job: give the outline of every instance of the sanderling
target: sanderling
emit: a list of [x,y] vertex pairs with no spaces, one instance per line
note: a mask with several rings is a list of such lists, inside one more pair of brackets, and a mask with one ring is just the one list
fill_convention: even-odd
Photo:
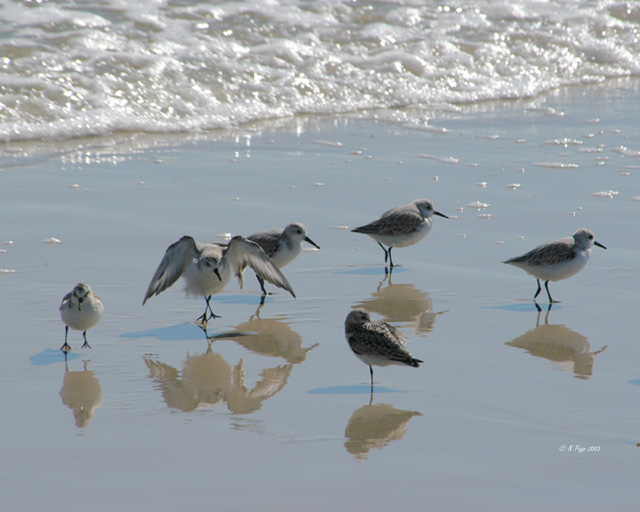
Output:
[[65,324],[65,342],[61,349],[65,353],[73,349],[67,342],[68,329],[83,331],[84,343],[81,348],[91,348],[86,338],[86,331],[97,324],[103,316],[103,305],[99,297],[91,290],[90,286],[84,283],[77,283],[73,290],[65,295],[59,308],[62,320]]
[[203,244],[196,241],[190,236],[183,236],[180,240],[169,246],[150,283],[146,292],[143,304],[153,295],[157,295],[172,285],[182,276],[186,282],[185,294],[193,296],[204,296],[206,301],[205,313],[196,320],[206,324],[208,319],[216,317],[211,308],[210,303],[211,296],[221,292],[233,276],[237,277],[241,289],[243,285],[242,270],[246,265],[250,266],[259,277],[290,292],[294,298],[295,294],[288,281],[278,268],[267,256],[259,245],[241,236],[234,236],[228,244],[207,243]]
[[606,250],[604,245],[594,240],[594,235],[592,231],[583,228],[578,230],[571,236],[546,242],[523,255],[509,259],[503,262],[520,268],[536,278],[538,287],[534,297],[535,301],[541,290],[540,279],[545,280],[545,287],[550,303],[559,302],[552,299],[548,287],[548,282],[566,279],[578,273],[586,264],[590,256],[591,248],[594,244]]
[[359,308],[351,311],[346,318],[345,325],[345,336],[353,353],[370,368],[371,386],[373,390],[373,372],[372,365],[383,366],[394,364],[418,367],[423,361],[413,358],[409,352],[404,348],[407,338],[396,328],[383,321],[372,321],[367,310]]
[[[300,223],[292,223],[287,225],[284,229],[275,229],[256,233],[247,237],[250,240],[257,243],[271,259],[278,268],[282,268],[295,259],[299,254],[301,250],[301,245],[304,240],[320,250],[320,246],[308,237],[306,227]],[[258,275],[256,275],[260,284],[263,294],[267,295],[264,285],[264,280]]]
[[[394,266],[391,256],[391,248],[396,247],[404,247],[412,245],[418,242],[427,235],[431,228],[433,214],[446,218],[446,215],[434,210],[432,202],[427,199],[418,199],[409,204],[393,208],[387,211],[377,220],[365,225],[355,228],[352,232],[367,234],[375,240],[385,252],[385,262],[389,261],[390,267]],[[387,250],[384,245],[389,246]]]

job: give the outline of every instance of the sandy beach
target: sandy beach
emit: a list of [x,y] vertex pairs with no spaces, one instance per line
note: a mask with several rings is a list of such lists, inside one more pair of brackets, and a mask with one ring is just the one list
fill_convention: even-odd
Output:
[[[0,213],[3,223],[0,253],[3,348],[0,393],[3,410],[2,502],[5,510],[232,510],[236,511],[417,510],[634,510],[639,431],[633,407],[640,395],[640,354],[636,340],[640,243],[636,235],[640,192],[639,83],[624,81],[586,88],[568,88],[526,101],[479,104],[440,116],[419,127],[345,117],[296,118],[224,132],[158,136],[134,134],[52,143],[6,144],[0,147]],[[260,307],[260,287],[249,271],[242,291],[234,281],[212,301],[220,317],[207,326],[212,344],[192,321],[202,313],[204,300],[184,297],[182,281],[142,305],[144,292],[167,247],[186,233],[204,242],[303,222],[321,251],[308,246],[284,271],[298,298],[278,290]],[[584,226],[608,249],[594,247],[587,267],[571,279],[550,284],[556,303],[549,311],[544,292],[534,306],[535,278],[500,262]],[[351,353],[344,337],[344,318],[353,307],[365,307],[375,319],[390,321],[410,339],[408,349],[425,363],[419,368],[376,368],[374,395],[369,397],[369,369]],[[392,208],[424,196],[451,219],[435,218],[430,235],[413,247],[393,249],[397,268],[385,275],[383,252],[371,238],[348,231]],[[105,304],[104,319],[86,334],[93,348],[81,349],[82,333],[69,333],[73,348],[66,363],[59,349],[65,337],[58,310],[62,297],[79,281],[88,282]]]

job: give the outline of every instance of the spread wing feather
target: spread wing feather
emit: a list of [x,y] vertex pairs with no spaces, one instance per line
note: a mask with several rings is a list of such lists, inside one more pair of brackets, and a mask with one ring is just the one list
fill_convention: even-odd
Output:
[[197,256],[197,248],[195,240],[189,236],[183,236],[180,240],[170,245],[167,249],[163,258],[153,276],[145,294],[143,305],[152,295],[157,295],[171,286],[181,277],[187,265],[193,258]]
[[286,290],[295,298],[295,294],[289,282],[276,265],[271,260],[258,244],[241,236],[235,236],[230,242],[224,256],[231,263],[234,275],[239,276],[246,265],[250,266],[257,275],[266,281]]

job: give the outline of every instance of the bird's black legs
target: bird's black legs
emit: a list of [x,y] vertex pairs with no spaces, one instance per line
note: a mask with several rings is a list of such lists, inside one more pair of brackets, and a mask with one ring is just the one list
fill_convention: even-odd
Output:
[[385,254],[385,263],[387,263],[388,262],[389,254],[386,248],[379,242],[377,242],[378,244],[383,250]]
[[541,285],[539,279],[535,279],[537,280],[537,285],[538,287],[536,292],[534,296],[534,302],[535,300],[541,291]]
[[268,294],[264,286],[264,279],[263,279],[259,276],[256,273],[256,277],[259,282],[262,292],[263,296],[269,295]]
[[[220,318],[220,316],[214,314],[210,304],[211,296],[210,294],[209,296],[205,296],[206,305],[204,313],[199,317],[196,320],[196,322],[206,323],[209,319]],[[208,316],[208,313],[210,313],[210,316]]]
[[62,350],[65,354],[66,357],[66,353],[72,350],[72,347],[67,343],[67,339],[69,327],[65,325],[65,342],[63,346],[59,349]]
[[553,300],[550,294],[548,286],[549,280],[545,281],[545,287],[549,300],[550,303],[556,303],[560,301]]
[[[548,286],[549,280],[548,280],[544,283],[548,298],[550,303],[557,303],[560,301],[553,300],[550,294]],[[541,287],[540,280],[536,278],[538,287],[536,292],[534,296],[534,302],[537,297],[540,293],[541,291]]]
[[379,242],[377,242],[378,244],[383,250],[385,254],[385,263],[389,262],[390,267],[394,267],[395,266],[393,263],[391,255],[391,251],[392,247],[389,247],[389,249],[387,249]]
[[86,338],[86,329],[83,333],[84,343],[81,348],[87,348],[91,349],[92,348],[89,344]]
[[373,394],[373,370],[371,365],[369,365],[370,370],[371,386],[371,391]]

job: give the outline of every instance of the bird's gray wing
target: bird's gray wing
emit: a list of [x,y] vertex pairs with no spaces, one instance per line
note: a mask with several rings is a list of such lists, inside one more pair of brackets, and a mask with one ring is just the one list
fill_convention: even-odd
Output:
[[383,356],[392,361],[407,362],[413,359],[409,352],[403,346],[407,340],[397,329],[382,321],[371,321],[363,324],[350,333],[349,343],[352,349],[356,354],[361,355]]
[[504,263],[526,263],[530,265],[546,265],[560,263],[573,259],[576,255],[574,248],[574,241],[572,237],[568,237],[543,243],[530,251],[520,256],[509,259]]
[[246,238],[257,243],[269,257],[272,257],[279,247],[279,243],[280,237],[283,231],[282,229],[274,229],[272,230],[256,233]]
[[225,252],[224,258],[228,260],[231,265],[232,271],[235,275],[241,274],[242,270],[246,265],[250,266],[259,277],[275,285],[288,291],[295,298],[295,294],[290,284],[286,278],[257,243],[249,240],[241,236],[235,236],[230,242],[228,247]]
[[160,293],[175,283],[182,275],[187,265],[193,258],[197,256],[197,248],[195,240],[189,236],[184,236],[179,240],[168,247],[163,258],[153,276],[145,294],[143,305],[151,297]]
[[409,211],[390,211],[379,219],[368,224],[354,229],[353,232],[366,234],[389,235],[399,235],[412,233],[421,226],[424,220],[419,214]]
[[372,321],[364,324],[364,328],[371,332],[383,337],[388,340],[391,344],[395,343],[401,346],[406,345],[408,338],[397,328],[383,321]]

